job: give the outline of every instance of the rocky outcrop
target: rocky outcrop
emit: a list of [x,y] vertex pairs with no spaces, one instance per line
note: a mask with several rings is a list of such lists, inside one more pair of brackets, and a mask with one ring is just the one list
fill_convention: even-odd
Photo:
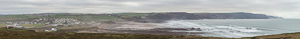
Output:
[[267,16],[271,19],[284,19],[282,17],[274,16]]
[[255,14],[249,13],[239,12],[237,13],[209,13],[201,14],[197,14],[197,16],[203,16],[207,17],[203,19],[269,19],[269,17],[267,15],[263,14]]
[[116,22],[112,21],[106,21],[102,23],[111,24],[116,24]]

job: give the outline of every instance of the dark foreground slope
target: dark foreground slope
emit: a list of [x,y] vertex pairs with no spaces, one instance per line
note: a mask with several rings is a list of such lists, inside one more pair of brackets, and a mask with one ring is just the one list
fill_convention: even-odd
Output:
[[169,35],[158,35],[142,34],[123,34],[107,33],[64,33],[48,32],[35,32],[31,30],[17,29],[7,29],[1,28],[0,31],[0,39],[300,39],[300,33],[295,33],[281,34],[277,35],[261,36],[255,37],[239,38],[226,38],[212,37],[208,37],[192,36],[185,36]]
[[[142,34],[123,34],[107,33],[64,33],[48,32],[35,32],[30,30],[16,29],[5,29],[1,28],[0,31],[0,39],[198,39],[202,38],[203,39],[224,39],[222,38],[211,38],[207,37],[191,36],[184,36],[168,35],[158,35]],[[227,37],[226,39],[228,39]]]

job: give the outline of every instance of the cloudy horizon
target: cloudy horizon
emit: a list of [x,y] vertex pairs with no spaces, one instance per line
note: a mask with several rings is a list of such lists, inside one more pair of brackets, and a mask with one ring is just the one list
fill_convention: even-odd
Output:
[[50,13],[48,12],[57,13],[61,13],[65,12],[74,13],[112,13],[131,12],[187,12],[191,13],[198,12],[211,12],[216,13],[220,12],[224,13],[233,12],[246,12],[258,14],[265,14],[269,15],[278,16],[286,18],[300,18],[300,13],[298,13],[300,9],[300,0],[0,0],[0,14],[18,14],[37,13]]

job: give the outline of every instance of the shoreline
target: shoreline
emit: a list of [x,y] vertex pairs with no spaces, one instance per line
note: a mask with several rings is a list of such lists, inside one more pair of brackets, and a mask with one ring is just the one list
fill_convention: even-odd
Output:
[[159,25],[155,25],[158,23],[142,23],[130,21],[127,21],[123,22],[116,22],[116,24],[104,24],[96,26],[92,26],[94,27],[98,27],[96,28],[81,30],[77,31],[77,33],[131,33],[136,34],[134,33],[141,34],[147,34],[162,35],[192,35],[201,36],[196,34],[206,34],[203,32],[173,32],[176,31],[194,31],[192,30],[197,31],[201,31],[201,29],[199,28],[176,28],[160,27]]

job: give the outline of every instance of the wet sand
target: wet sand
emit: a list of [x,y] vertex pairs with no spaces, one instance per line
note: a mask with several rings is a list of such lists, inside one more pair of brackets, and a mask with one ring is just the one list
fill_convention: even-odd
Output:
[[[97,26],[93,26],[93,27],[97,27],[99,28],[94,28],[82,30],[80,30],[76,33],[131,33],[144,34],[148,34],[163,35],[191,35],[206,34],[203,32],[184,32],[187,31],[202,31],[198,28],[158,28],[159,26],[155,24],[157,23],[140,23],[129,21],[126,22],[119,22],[115,24],[101,24]],[[173,32],[175,31],[183,31],[181,32]]]
[[163,35],[191,35],[202,34],[206,34],[202,32],[172,32],[175,31],[191,31],[189,29],[179,28],[153,28],[155,29],[143,30],[116,30],[114,31],[122,32],[133,33],[146,34],[150,34]]
[[134,22],[130,22],[126,24],[115,28],[128,28],[141,29],[153,29],[157,27],[157,25],[154,25],[157,23],[138,23]]

